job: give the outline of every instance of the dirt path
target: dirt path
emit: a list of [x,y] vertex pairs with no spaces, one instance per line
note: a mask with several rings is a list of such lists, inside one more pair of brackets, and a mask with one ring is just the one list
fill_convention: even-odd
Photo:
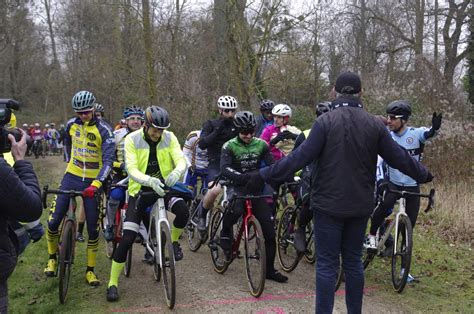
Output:
[[[221,275],[216,273],[213,269],[208,246],[202,246],[199,251],[194,253],[189,251],[185,237],[181,241],[184,253],[184,259],[176,264],[177,295],[174,313],[195,313],[199,312],[214,313],[309,313],[314,312],[315,288],[315,275],[314,266],[302,261],[292,273],[288,274],[290,282],[283,284],[267,281],[263,295],[257,299],[251,296],[248,291],[244,267],[244,259],[238,259],[233,262],[225,274]],[[116,303],[97,308],[99,311],[153,313],[171,312],[166,308],[163,293],[162,283],[154,281],[152,267],[141,262],[145,250],[139,244],[135,244],[132,271],[129,279],[121,275],[119,289],[121,300]],[[32,160],[39,177],[41,185],[59,183],[65,168],[65,164],[59,155],[37,160]],[[364,313],[377,313],[390,311],[403,312],[410,312],[407,308],[389,303],[391,300],[382,299],[377,286],[374,282],[366,282],[366,291],[364,299]],[[98,258],[105,263],[105,268],[97,267],[104,281],[99,292],[93,298],[105,299],[106,279],[110,270],[104,252],[102,242]],[[336,294],[335,305],[335,313],[345,313],[344,283]],[[277,260],[274,265],[279,265]]]

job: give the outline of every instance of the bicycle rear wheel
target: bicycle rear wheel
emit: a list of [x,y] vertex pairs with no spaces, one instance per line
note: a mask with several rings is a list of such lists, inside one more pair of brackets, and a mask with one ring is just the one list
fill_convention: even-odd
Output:
[[265,285],[266,271],[266,255],[263,234],[260,224],[256,218],[253,216],[248,219],[247,226],[247,233],[245,236],[245,260],[246,272],[251,295],[258,298],[262,293]]
[[124,274],[126,277],[130,277],[132,265],[133,247],[133,243],[132,245],[127,252],[126,260],[125,261]]
[[160,228],[161,230],[161,259],[163,262],[162,269],[163,279],[163,283],[166,301],[167,305],[169,309],[173,309],[175,304],[176,290],[175,267],[175,263],[174,254],[170,232],[168,225],[164,222],[161,222]]
[[222,274],[227,270],[229,264],[226,260],[225,254],[220,245],[220,233],[222,228],[222,224],[223,210],[221,206],[217,206],[214,210],[214,212],[211,218],[209,230],[209,243],[211,258],[214,268],[217,273]]
[[195,200],[194,199],[192,203],[191,204],[189,211],[190,211],[189,219],[188,223],[186,227],[187,236],[189,249],[193,252],[195,252],[200,248],[203,241],[202,242],[201,236],[196,226],[192,223],[192,219],[195,218],[196,213],[195,212],[199,203],[200,203],[201,199],[201,195],[199,193]]
[[296,208],[292,206],[287,206],[284,210],[278,224],[276,237],[277,247],[277,253],[278,259],[283,270],[287,272],[290,272],[294,270],[298,264],[301,258],[301,254],[299,254],[294,246],[294,231],[297,229],[295,224],[297,216]]
[[394,246],[394,251],[392,257],[392,280],[393,286],[396,292],[401,293],[406,285],[407,279],[410,269],[413,240],[412,237],[412,226],[410,221],[407,216],[400,215],[398,227],[398,231],[394,238],[395,241]]
[[63,229],[61,235],[61,242],[59,250],[59,295],[60,303],[63,304],[65,303],[68,291],[69,284],[71,276],[71,271],[74,255],[74,220],[67,220],[64,222]]

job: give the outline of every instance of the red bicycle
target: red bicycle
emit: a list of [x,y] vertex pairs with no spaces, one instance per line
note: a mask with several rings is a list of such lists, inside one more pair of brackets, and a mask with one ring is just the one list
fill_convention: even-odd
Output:
[[[262,293],[264,289],[266,273],[266,254],[262,229],[260,224],[252,212],[252,200],[255,199],[273,197],[268,195],[255,196],[249,195],[237,196],[232,197],[230,202],[223,202],[225,207],[217,206],[214,210],[210,223],[210,227],[209,246],[211,254],[211,258],[216,272],[222,274],[227,270],[232,261],[240,255],[240,246],[242,238],[244,239],[244,245],[243,249],[245,258],[245,265],[250,294],[255,297],[259,297]],[[243,216],[237,223],[234,234],[230,256],[226,256],[226,254],[220,245],[220,232],[222,228],[223,217],[233,206],[237,199],[245,199],[245,211]]]

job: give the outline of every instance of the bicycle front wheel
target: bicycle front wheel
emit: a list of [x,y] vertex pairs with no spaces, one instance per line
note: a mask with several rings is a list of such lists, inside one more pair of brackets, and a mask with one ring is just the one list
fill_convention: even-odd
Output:
[[265,243],[261,226],[257,219],[253,216],[248,219],[247,226],[247,233],[245,236],[245,260],[246,272],[251,295],[258,298],[262,293],[264,289],[266,274],[266,260]]
[[150,246],[152,247],[154,255],[153,262],[153,268],[154,276],[155,280],[159,282],[161,279],[161,267],[159,257],[160,253],[160,249],[158,243],[158,232],[155,218],[152,218],[152,220],[150,224],[150,235],[149,233],[150,241]]
[[68,291],[69,284],[71,276],[71,271],[74,255],[74,220],[66,220],[64,223],[62,232],[61,237],[61,242],[59,250],[59,295],[60,303],[63,304],[65,303]]
[[290,272],[294,270],[297,266],[301,257],[294,246],[294,233],[296,229],[296,225],[295,224],[297,216],[296,209],[292,206],[287,206],[284,210],[282,215],[278,223],[276,238],[277,246],[277,253],[278,259],[282,268],[286,272]]
[[220,245],[220,233],[222,228],[222,224],[223,210],[221,206],[217,206],[214,210],[214,212],[211,218],[209,230],[209,243],[211,258],[214,268],[217,273],[222,274],[226,271],[229,265],[226,259],[225,254]]
[[313,229],[313,225],[311,222],[307,224],[306,231],[306,238],[307,244],[306,249],[307,249],[304,255],[304,259],[310,264],[314,264],[316,259],[316,254]]
[[174,254],[170,232],[168,225],[163,221],[160,226],[161,234],[161,254],[162,266],[163,282],[166,301],[168,308],[173,309],[175,304],[176,290],[175,267],[175,263]]
[[201,200],[200,193],[196,198],[191,204],[189,211],[190,211],[188,225],[187,223],[186,230],[187,236],[189,249],[193,252],[196,252],[200,247],[202,242],[200,234],[196,227],[192,222],[193,217],[195,219],[197,207]]
[[413,240],[412,237],[412,226],[410,221],[407,216],[400,215],[397,234],[395,236],[394,251],[392,257],[392,280],[393,286],[396,292],[401,293],[405,287],[410,269]]

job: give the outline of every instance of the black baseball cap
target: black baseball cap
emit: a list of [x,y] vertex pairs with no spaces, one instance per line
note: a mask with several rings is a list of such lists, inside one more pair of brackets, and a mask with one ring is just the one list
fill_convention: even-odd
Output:
[[335,87],[336,92],[340,93],[341,94],[356,94],[361,92],[361,80],[358,74],[353,72],[346,72],[340,73],[336,80]]

